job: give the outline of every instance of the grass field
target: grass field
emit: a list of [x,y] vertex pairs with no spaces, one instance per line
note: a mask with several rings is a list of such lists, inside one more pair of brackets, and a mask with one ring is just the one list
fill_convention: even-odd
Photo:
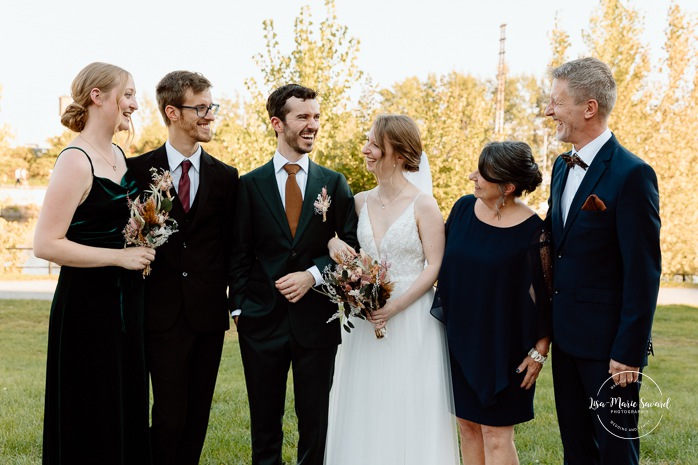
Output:
[[[41,444],[46,347],[49,303],[44,301],[0,300],[0,465],[36,465],[41,463]],[[695,393],[698,383],[698,309],[682,306],[664,306],[657,309],[654,328],[655,352],[645,373],[658,383],[665,395],[671,398],[670,408],[655,431],[642,439],[642,463],[647,465],[698,464],[698,397]],[[201,461],[202,465],[233,465],[250,463],[249,419],[242,367],[235,333],[231,331],[227,334],[206,444]],[[535,401],[536,419],[516,428],[516,441],[521,464],[561,464],[562,455],[554,408],[550,370],[547,365],[539,380]],[[289,388],[285,428],[284,462],[295,463],[295,444],[297,440],[291,392]]]

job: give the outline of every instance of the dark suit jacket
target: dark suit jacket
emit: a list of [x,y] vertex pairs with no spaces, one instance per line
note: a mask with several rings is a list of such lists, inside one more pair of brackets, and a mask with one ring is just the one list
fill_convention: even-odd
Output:
[[[273,160],[241,177],[237,208],[236,242],[231,269],[231,306],[242,310],[238,323],[238,332],[256,340],[262,340],[278,327],[284,316],[288,314],[292,335],[301,345],[308,348],[328,347],[340,343],[339,321],[326,322],[337,310],[337,304],[331,303],[328,298],[312,289],[297,303],[289,303],[275,287],[275,281],[291,272],[302,271],[316,265],[321,272],[333,262],[328,254],[327,242],[336,235],[352,246],[357,246],[356,231],[357,221],[352,194],[344,176],[310,161],[303,205],[295,239],[291,235],[275,177]],[[315,214],[313,204],[324,186],[331,200],[325,223],[321,214]]]
[[[219,161],[202,150],[200,168],[200,181],[194,202],[188,214],[184,211],[173,186],[171,193],[174,198],[174,204],[170,214],[178,222],[179,230],[169,238],[168,242],[156,250],[156,257],[152,265],[152,273],[145,281],[146,304],[145,319],[147,331],[159,331],[168,329],[183,311],[189,325],[194,331],[203,332],[226,331],[229,327],[229,319],[227,295],[227,281],[232,240],[232,226],[238,181],[238,170]],[[128,167],[134,172],[140,191],[148,189],[151,178],[150,167],[169,169],[164,145],[158,149],[128,160]]]
[[[571,205],[564,228],[560,203],[569,170],[560,157],[554,162],[549,202],[554,252],[553,339],[562,350],[575,357],[600,360],[612,359],[630,366],[645,366],[646,352],[656,305],[661,271],[659,199],[656,175],[651,167],[619,144],[613,135],[601,149],[589,167]],[[590,194],[596,194],[606,206],[606,211],[582,211],[582,206]]]

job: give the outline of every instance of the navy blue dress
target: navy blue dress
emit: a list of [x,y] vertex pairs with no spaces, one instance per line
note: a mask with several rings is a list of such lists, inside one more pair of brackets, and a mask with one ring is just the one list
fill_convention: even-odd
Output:
[[[534,388],[527,390],[519,387],[526,373],[516,373],[516,369],[539,338],[550,334],[549,298],[544,289],[540,261],[540,244],[543,222],[536,214],[513,227],[501,228],[489,225],[479,220],[474,213],[475,196],[469,195],[457,200],[446,223],[446,247],[438,285],[444,312],[451,364],[456,412],[458,417],[477,423],[494,426],[508,426],[533,419],[533,404]],[[529,291],[533,284],[539,306],[532,299]]]

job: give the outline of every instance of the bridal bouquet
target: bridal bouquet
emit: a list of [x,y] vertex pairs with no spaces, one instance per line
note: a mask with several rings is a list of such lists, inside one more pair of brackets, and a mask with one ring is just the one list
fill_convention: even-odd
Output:
[[[156,248],[166,243],[170,235],[176,232],[178,226],[176,221],[168,216],[172,206],[172,198],[169,192],[172,186],[172,177],[169,171],[158,172],[156,168],[151,168],[152,182],[149,190],[144,191],[149,194],[141,200],[140,196],[133,200],[129,199],[130,218],[123,231],[125,239],[125,246],[132,245]],[[152,270],[149,263],[143,271],[143,277],[148,276]]]
[[[354,326],[350,320],[354,316],[365,320],[366,315],[384,306],[391,294],[393,287],[388,275],[389,264],[385,260],[377,261],[361,250],[358,256],[343,259],[333,267],[329,266],[323,271],[324,289],[332,302],[340,304],[338,312],[331,317],[328,322],[338,318],[342,315],[346,318],[343,328],[349,333]],[[375,330],[376,337],[380,339],[386,336],[385,327]]]

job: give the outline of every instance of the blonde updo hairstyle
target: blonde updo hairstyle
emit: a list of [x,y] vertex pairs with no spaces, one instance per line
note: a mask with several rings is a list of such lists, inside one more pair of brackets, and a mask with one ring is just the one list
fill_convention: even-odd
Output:
[[[61,123],[70,130],[77,133],[82,132],[88,119],[88,107],[93,104],[91,96],[92,89],[97,88],[104,94],[117,90],[109,97],[115,99],[117,103],[124,94],[128,81],[131,76],[127,71],[117,66],[100,62],[96,62],[88,65],[80,71],[73,81],[71,88],[71,95],[73,102],[69,104],[61,117]],[[133,124],[131,121],[128,138],[132,139],[133,129]],[[118,122],[113,131],[117,132]]]
[[[419,129],[414,121],[409,117],[405,115],[389,114],[378,115],[373,125],[374,136],[376,143],[383,154],[386,154],[386,141],[393,147],[395,157],[400,156],[404,159],[404,171],[414,172],[418,171],[422,152],[422,144]],[[381,170],[382,166],[383,157],[381,158]]]

